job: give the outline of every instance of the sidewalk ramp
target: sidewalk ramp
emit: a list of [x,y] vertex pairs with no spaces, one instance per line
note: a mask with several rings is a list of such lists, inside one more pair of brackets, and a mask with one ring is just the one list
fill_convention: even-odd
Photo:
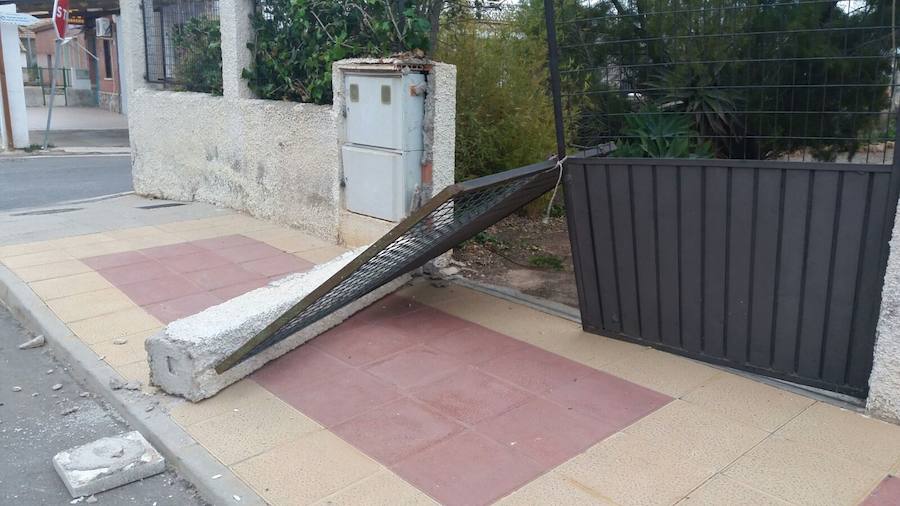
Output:
[[169,393],[197,401],[210,397],[274,359],[333,327],[404,284],[413,270],[475,235],[553,188],[559,180],[560,170],[554,161],[548,161],[448,186],[371,246],[346,253],[305,273],[295,274],[170,324],[162,331],[146,341],[152,383]]

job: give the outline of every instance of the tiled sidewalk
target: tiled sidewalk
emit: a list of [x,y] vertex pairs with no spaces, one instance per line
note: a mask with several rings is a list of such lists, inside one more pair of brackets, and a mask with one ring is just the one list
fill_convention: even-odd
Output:
[[[162,397],[173,418],[217,458],[273,504],[487,504],[729,504],[900,504],[900,480],[887,477],[900,469],[900,428],[842,409],[672,355],[582,332],[574,323],[457,286],[442,289],[416,283],[366,309],[347,322],[290,353],[209,400],[194,404]],[[77,337],[127,378],[148,381],[143,340],[172,319],[253,288],[286,272],[302,270],[344,251],[298,232],[235,214],[139,226],[0,247],[0,261],[30,285]]]

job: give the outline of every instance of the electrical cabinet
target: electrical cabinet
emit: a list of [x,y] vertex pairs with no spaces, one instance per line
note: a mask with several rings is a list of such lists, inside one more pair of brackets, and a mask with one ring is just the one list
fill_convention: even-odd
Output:
[[421,167],[423,152],[424,91],[425,75],[418,73],[347,73],[344,84],[345,110],[345,142],[342,148],[343,175],[346,207],[349,211],[391,221],[399,221],[409,214],[412,202],[421,184]]

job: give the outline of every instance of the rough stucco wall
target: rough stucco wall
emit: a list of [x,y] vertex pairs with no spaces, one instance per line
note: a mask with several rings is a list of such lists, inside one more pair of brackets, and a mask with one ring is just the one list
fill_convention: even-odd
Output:
[[896,422],[900,422],[900,218],[896,218],[890,245],[890,253],[882,290],[882,300],[877,328],[873,367],[869,382],[870,389],[867,401],[867,410],[874,416]]
[[455,136],[456,102],[456,67],[450,64],[440,63],[435,63],[429,78],[429,91],[432,95],[434,110],[434,119],[432,149],[434,194],[455,182],[454,172],[455,168]]

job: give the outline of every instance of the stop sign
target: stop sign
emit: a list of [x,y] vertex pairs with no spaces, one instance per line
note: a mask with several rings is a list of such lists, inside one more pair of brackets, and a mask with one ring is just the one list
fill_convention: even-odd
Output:
[[58,38],[65,38],[69,13],[69,0],[55,0],[52,12],[52,17]]

